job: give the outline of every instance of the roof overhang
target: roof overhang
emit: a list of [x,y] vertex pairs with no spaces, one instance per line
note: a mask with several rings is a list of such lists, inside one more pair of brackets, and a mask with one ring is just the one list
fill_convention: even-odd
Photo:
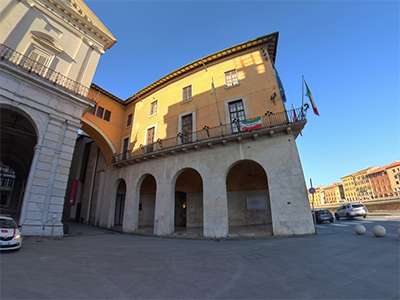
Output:
[[172,72],[156,81],[133,95],[126,100],[125,103],[127,105],[133,102],[139,101],[163,87],[177,80],[183,76],[196,72],[201,69],[214,65],[239,54],[248,52],[253,49],[258,48],[262,48],[266,50],[271,61],[275,64],[275,62],[279,32],[275,32],[237,45],[220,51],[202,58],[184,66]]

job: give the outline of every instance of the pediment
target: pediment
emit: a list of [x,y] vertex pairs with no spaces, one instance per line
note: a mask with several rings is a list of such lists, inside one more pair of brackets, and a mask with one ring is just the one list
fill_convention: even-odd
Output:
[[94,39],[98,45],[98,49],[104,51],[111,48],[117,41],[115,37],[111,33],[84,2],[83,0],[30,0],[35,1],[38,5],[37,7],[44,11],[47,10],[54,14],[59,18],[71,25],[75,30],[79,31],[83,38]]

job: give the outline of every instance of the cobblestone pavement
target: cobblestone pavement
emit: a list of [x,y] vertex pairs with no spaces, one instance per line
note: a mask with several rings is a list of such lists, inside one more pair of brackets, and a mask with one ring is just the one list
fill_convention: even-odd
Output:
[[[24,239],[21,250],[16,252],[1,251],[1,299],[232,299],[399,299],[399,250],[400,240],[397,235],[399,221],[369,221],[366,235],[356,235],[350,222],[347,231],[324,223],[316,235],[287,237],[267,237],[247,239],[211,239],[165,238],[125,234],[71,222],[68,237],[54,239],[37,237],[28,237]],[[384,225],[388,232],[384,238],[377,238],[371,233],[374,222]]]

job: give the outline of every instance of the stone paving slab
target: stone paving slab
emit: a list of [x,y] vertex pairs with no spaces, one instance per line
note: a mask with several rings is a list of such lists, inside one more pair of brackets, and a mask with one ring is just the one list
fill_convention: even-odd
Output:
[[81,224],[71,223],[68,237],[54,239],[41,237],[29,237],[24,240],[21,250],[17,252],[1,252],[1,299],[213,299],[399,299],[399,251],[400,239],[393,232],[382,238],[377,238],[369,234],[360,237],[351,231],[334,234],[287,237],[268,237],[249,239],[229,239],[223,240],[166,238],[126,234]]

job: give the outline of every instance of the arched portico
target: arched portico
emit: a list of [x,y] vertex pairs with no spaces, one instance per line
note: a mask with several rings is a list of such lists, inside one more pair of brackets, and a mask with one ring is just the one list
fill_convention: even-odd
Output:
[[135,209],[137,211],[138,225],[135,232],[142,233],[154,233],[155,229],[154,227],[155,223],[155,211],[157,184],[155,178],[150,174],[144,174],[140,179],[138,183],[139,195],[139,200]]
[[[15,176],[12,183],[12,190],[10,186],[9,195],[1,206],[2,210],[13,215],[18,220],[20,219],[21,207],[28,178],[35,152],[35,148],[39,139],[38,133],[38,129],[33,119],[24,111],[18,108],[6,105],[0,105],[0,118],[1,122],[0,133],[0,165],[9,166],[14,172]],[[1,186],[2,190],[8,188]]]
[[107,161],[109,165],[111,164],[113,157],[113,155],[118,152],[117,151],[115,146],[110,139],[103,131],[101,128],[100,128],[95,124],[89,120],[83,117],[81,120],[81,124],[82,124],[81,130],[85,132],[93,138],[93,139],[98,145],[102,150]]
[[203,181],[201,175],[195,170],[191,168],[186,168],[179,171],[176,178],[174,192],[175,190],[174,199],[174,233],[180,233],[185,232],[188,234],[203,234]]
[[239,234],[244,235],[248,232],[254,235],[272,235],[272,223],[270,199],[268,184],[267,175],[263,167],[258,163],[251,160],[242,160],[234,163],[228,170],[226,177],[226,182],[228,209],[229,235],[234,236]]

